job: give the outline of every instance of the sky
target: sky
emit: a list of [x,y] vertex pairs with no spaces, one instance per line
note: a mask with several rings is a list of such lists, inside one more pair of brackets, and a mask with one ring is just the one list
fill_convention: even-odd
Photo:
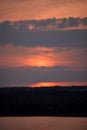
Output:
[[87,47],[87,0],[45,0],[43,1],[39,0],[0,0],[0,87],[9,86],[30,86],[34,87],[45,86],[52,86],[59,85],[63,86],[72,85],[87,85]]

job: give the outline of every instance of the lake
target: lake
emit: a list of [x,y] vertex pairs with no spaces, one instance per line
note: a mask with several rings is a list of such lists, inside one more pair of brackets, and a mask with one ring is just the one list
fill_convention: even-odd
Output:
[[87,118],[75,117],[0,117],[0,130],[87,130]]

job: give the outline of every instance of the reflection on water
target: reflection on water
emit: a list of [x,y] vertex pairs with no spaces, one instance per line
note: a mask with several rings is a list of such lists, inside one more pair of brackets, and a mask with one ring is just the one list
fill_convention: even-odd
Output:
[[87,130],[87,118],[80,118],[64,117],[0,117],[0,130]]

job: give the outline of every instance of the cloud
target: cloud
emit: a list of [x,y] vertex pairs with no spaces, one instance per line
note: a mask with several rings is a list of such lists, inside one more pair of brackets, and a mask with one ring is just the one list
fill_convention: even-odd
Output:
[[40,46],[38,45],[45,46],[76,46],[87,47],[87,36],[86,38],[87,30],[87,18],[73,18],[71,17],[67,19],[66,18],[58,19],[55,18],[51,19],[41,20],[36,20],[24,21],[12,22],[8,21],[2,22],[0,24],[0,45],[12,44],[16,46],[22,45],[23,46]]
[[66,30],[77,29],[87,29],[87,17],[81,18],[77,17],[77,18],[72,17],[66,18],[54,18],[56,17],[52,18],[39,20],[28,20],[13,22],[8,21],[2,22],[0,24],[0,29],[5,30],[3,29],[7,30],[5,29],[10,29],[25,30],[35,31],[48,30],[60,30],[64,29],[62,30],[68,29]]
[[15,68],[0,68],[0,85],[5,86],[13,85],[14,87],[15,83],[17,87],[17,84],[22,85],[22,86],[26,84],[34,83],[39,82],[53,82],[51,81],[55,82],[59,82],[57,81],[62,82],[87,82],[87,71],[80,71],[62,70],[62,67],[61,67],[54,69],[53,70],[55,71],[50,70],[52,71],[41,71],[36,68],[32,68],[32,69],[29,67],[15,67],[17,68],[13,67]]
[[26,84],[40,82],[45,82],[43,81],[51,82],[66,81],[64,82],[71,81],[69,82],[78,81],[83,81],[81,82],[87,81],[87,62],[86,58],[87,54],[87,18],[76,18],[71,17],[67,18],[54,18],[50,19],[34,20],[30,20],[18,21],[14,22],[8,21],[0,22],[0,84],[10,85],[13,84]]

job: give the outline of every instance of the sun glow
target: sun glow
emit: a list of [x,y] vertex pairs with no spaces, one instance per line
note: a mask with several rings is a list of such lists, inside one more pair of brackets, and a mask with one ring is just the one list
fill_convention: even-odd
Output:
[[46,82],[40,82],[29,84],[29,86],[36,87],[48,87],[61,86],[66,86],[64,87],[71,86],[79,86],[84,85],[82,86],[87,86],[87,82],[48,82],[44,81]]
[[78,70],[85,70],[87,69],[87,65],[86,58],[84,55],[85,55],[85,52],[87,52],[87,49],[79,49],[81,48],[77,49],[78,48],[69,49],[58,47],[59,48],[51,47],[44,47],[40,46],[34,47],[14,47],[13,45],[9,44],[10,45],[2,46],[0,48],[0,67],[39,67],[37,68],[42,67],[53,67],[57,66],[61,67],[63,66],[67,67],[71,67],[71,69]]
[[30,66],[43,67],[50,67],[55,65],[54,61],[53,60],[51,61],[49,57],[47,57],[40,55],[42,56],[35,56],[26,61],[26,64]]
[[37,64],[35,65],[39,67],[42,66],[48,66],[49,62],[48,64],[48,61],[43,60],[39,60],[34,64]]
[[39,83],[31,84],[32,87],[44,87],[55,86],[59,84],[55,82],[54,82],[37,82]]

